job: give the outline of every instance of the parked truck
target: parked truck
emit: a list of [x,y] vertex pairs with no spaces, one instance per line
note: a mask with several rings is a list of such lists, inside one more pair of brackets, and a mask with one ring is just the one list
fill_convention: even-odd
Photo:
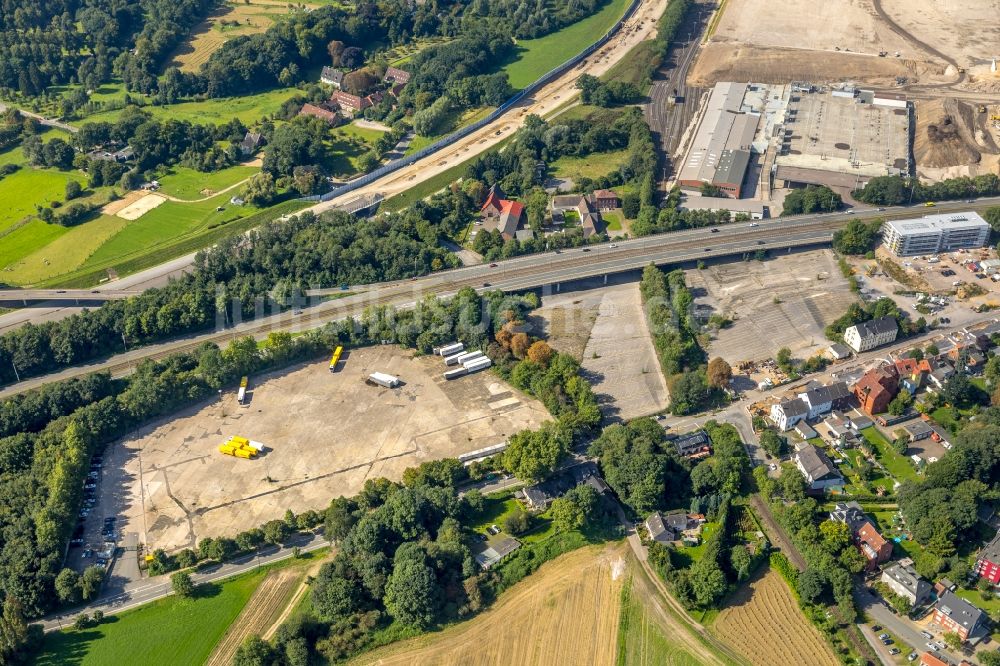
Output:
[[440,348],[439,352],[442,357],[446,357],[464,351],[464,343],[458,342],[447,345]]
[[460,364],[465,365],[471,361],[485,356],[482,351],[472,351],[459,355],[457,362]]
[[399,378],[385,373],[375,372],[368,376],[368,381],[374,384],[388,388],[396,388],[400,383]]
[[248,376],[243,376],[240,383],[237,396],[237,400],[240,405],[245,405],[246,395],[247,390],[248,386]]
[[460,352],[447,356],[444,359],[446,365],[449,366],[458,364],[461,357],[465,355],[465,352]]
[[464,367],[459,367],[454,369],[447,371],[443,375],[446,380],[451,380],[456,379],[467,374],[468,370]]
[[469,374],[491,367],[492,363],[491,359],[486,356],[472,360],[464,366]]

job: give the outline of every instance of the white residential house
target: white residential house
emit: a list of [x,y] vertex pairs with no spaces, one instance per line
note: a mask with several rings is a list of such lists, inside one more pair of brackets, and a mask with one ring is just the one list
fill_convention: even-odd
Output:
[[844,342],[856,352],[863,352],[892,342],[896,339],[898,331],[898,325],[894,317],[884,317],[874,320],[866,321],[850,327],[844,332]]
[[822,450],[815,446],[807,443],[794,454],[794,460],[797,467],[805,479],[810,490],[821,490],[837,487],[841,488],[845,485],[843,477],[830,459]]
[[916,607],[924,603],[928,598],[931,592],[931,585],[916,572],[912,565],[912,561],[908,559],[893,563],[884,569],[880,580],[887,585],[894,593],[909,600],[912,606]]
[[825,386],[818,386],[798,394],[808,408],[808,419],[814,419],[836,408],[841,408],[852,395],[845,382],[838,382]]
[[786,431],[794,427],[808,415],[809,409],[805,402],[799,398],[782,401],[772,405],[770,415],[771,420],[776,424],[781,431]]

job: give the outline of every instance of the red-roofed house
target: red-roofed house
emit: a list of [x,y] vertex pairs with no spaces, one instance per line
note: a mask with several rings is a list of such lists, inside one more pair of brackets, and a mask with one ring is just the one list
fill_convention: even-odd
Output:
[[880,564],[887,561],[891,558],[893,548],[892,543],[886,540],[878,531],[872,522],[867,521],[855,531],[855,540],[859,548],[868,561],[867,570],[873,570]]
[[498,230],[505,240],[513,239],[524,218],[524,206],[519,202],[507,199],[505,194],[498,184],[494,184],[490,189],[486,200],[480,211],[483,218],[483,227],[484,231]]
[[338,104],[343,112],[351,116],[371,106],[371,100],[339,90],[333,93],[330,99]]
[[306,103],[301,108],[299,115],[318,117],[324,120],[331,125],[335,125],[339,123],[340,119],[339,115],[334,111],[324,107]]
[[388,81],[392,81],[396,83],[406,85],[410,79],[410,73],[404,70],[391,66],[386,69],[384,80]]
[[920,666],[952,666],[949,663],[939,658],[932,652],[925,652],[921,655],[920,662]]
[[593,201],[596,208],[600,211],[614,210],[620,206],[620,200],[617,194],[613,190],[600,189],[593,192]]
[[853,387],[853,392],[864,412],[870,415],[885,412],[889,404],[895,396],[898,390],[896,373],[886,368],[876,368],[865,373]]

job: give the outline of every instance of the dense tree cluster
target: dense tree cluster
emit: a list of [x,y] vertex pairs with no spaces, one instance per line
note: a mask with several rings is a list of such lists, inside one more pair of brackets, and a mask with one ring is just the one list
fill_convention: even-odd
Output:
[[906,178],[899,176],[884,176],[873,178],[861,189],[852,193],[855,199],[874,205],[891,206],[919,202],[959,199],[970,197],[993,196],[1000,194],[1000,177],[996,174],[991,173],[973,177],[960,177],[947,179],[936,183],[923,183],[917,178]]
[[[133,149],[136,168],[146,170],[165,165],[178,163],[203,171],[212,171],[235,163],[241,157],[237,145],[243,138],[247,128],[236,118],[223,125],[201,125],[174,119],[160,120],[138,107],[131,106],[125,108],[114,122],[101,121],[84,123],[72,139],[74,145],[83,153],[99,147],[122,147],[127,145]],[[89,159],[84,155],[78,155],[76,159],[69,158],[75,165],[88,171],[93,182],[96,169],[101,181],[95,185],[110,184],[115,180],[101,171],[105,162],[122,171],[126,167],[109,160]],[[46,146],[58,140],[53,138]],[[218,146],[226,143],[226,148]]]
[[847,255],[861,255],[873,250],[877,244],[882,223],[879,219],[866,223],[857,219],[852,219],[846,227],[836,230],[833,236],[833,247],[839,253]]
[[1000,409],[991,407],[986,409],[960,431],[953,441],[953,448],[940,460],[927,466],[925,475],[921,480],[904,483],[898,493],[900,509],[915,540],[924,547],[922,556],[916,562],[919,573],[932,579],[943,569],[955,569],[957,544],[967,541],[978,541],[980,537],[977,530],[977,509],[1000,489]]
[[638,86],[625,81],[615,80],[605,82],[589,74],[582,74],[577,81],[576,86],[581,92],[580,98],[583,103],[603,107],[609,107],[634,102],[642,98],[642,93]]
[[640,285],[640,291],[660,365],[670,385],[671,403],[670,409],[674,413],[680,415],[696,412],[720,399],[720,389],[709,384],[706,374],[706,356],[698,341],[700,327],[693,314],[693,297],[685,282],[684,272],[678,269],[667,274],[651,264],[644,269]]
[[838,210],[842,204],[841,196],[826,186],[809,185],[802,189],[794,189],[786,197],[783,204],[782,216],[818,212],[828,212]]
[[272,306],[289,305],[288,298],[316,285],[360,284],[399,279],[455,265],[456,258],[438,245],[438,235],[455,233],[455,219],[433,205],[422,203],[399,214],[361,220],[337,211],[317,216],[307,213],[288,221],[269,223],[248,235],[222,240],[216,247],[199,255],[194,272],[162,288],[149,290],[128,300],[115,301],[56,322],[25,326],[0,337],[0,381],[15,381],[14,366],[23,378],[123,350],[122,335],[130,346],[205,329],[215,324],[254,317],[258,299],[273,297]]
[[719,226],[735,221],[742,221],[750,218],[745,214],[739,214],[734,217],[727,210],[679,210],[681,190],[675,186],[659,208],[653,205],[651,196],[641,195],[635,202],[637,212],[630,214],[627,204],[627,200],[623,198],[623,211],[627,217],[635,217],[631,228],[636,237],[681,230]]

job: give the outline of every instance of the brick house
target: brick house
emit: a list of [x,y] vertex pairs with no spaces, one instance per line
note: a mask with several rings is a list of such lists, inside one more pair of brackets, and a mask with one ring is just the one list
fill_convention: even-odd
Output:
[[299,115],[315,117],[323,119],[332,126],[339,124],[340,120],[340,116],[334,111],[324,106],[320,106],[309,103],[304,104],[299,112]]
[[494,184],[489,190],[486,200],[481,208],[480,213],[483,220],[483,231],[498,230],[505,241],[515,237],[518,227],[522,224],[524,216],[524,206],[519,202],[507,199],[505,194],[499,184]]
[[613,190],[600,189],[593,192],[593,201],[596,208],[600,211],[614,210],[620,206],[620,200],[617,194]]
[[1000,584],[1000,532],[979,552],[974,569],[975,573],[995,585]]
[[975,642],[985,635],[989,620],[984,611],[965,600],[960,598],[950,591],[946,591],[939,598],[934,608],[933,622],[942,628],[944,632],[955,632],[963,641],[968,640]]
[[372,105],[370,100],[339,90],[332,94],[330,100],[337,103],[343,112],[351,117]]
[[885,412],[898,391],[898,382],[896,373],[886,368],[876,368],[865,373],[853,386],[853,392],[859,403],[862,410],[869,415]]
[[411,75],[409,72],[395,67],[390,66],[386,70],[384,77],[384,81],[391,81],[395,83],[404,85],[409,82]]

